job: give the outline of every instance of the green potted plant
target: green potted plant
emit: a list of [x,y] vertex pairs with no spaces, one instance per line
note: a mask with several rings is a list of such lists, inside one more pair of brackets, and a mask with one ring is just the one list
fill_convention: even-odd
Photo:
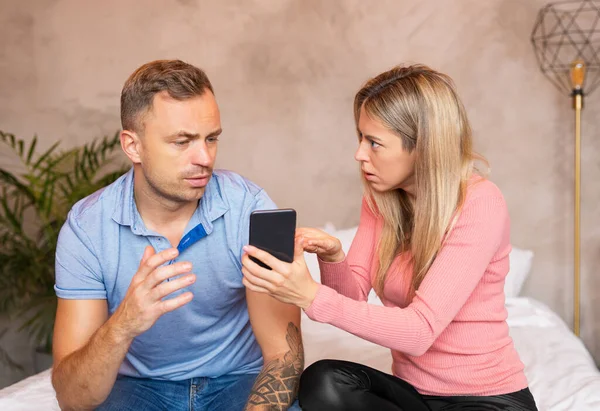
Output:
[[[71,207],[79,200],[112,182],[128,169],[123,164],[115,165],[114,152],[120,147],[119,132],[112,137],[105,137],[66,151],[58,151],[59,141],[41,153],[36,152],[38,140],[35,136],[29,144],[13,135],[0,131],[0,152],[13,153],[18,160],[17,170],[12,166],[10,171],[0,165],[0,315],[8,316],[11,321],[19,323],[19,330],[27,331],[37,351],[35,363],[41,360],[39,354],[46,355],[45,364],[34,365],[37,373],[51,364],[52,339],[57,300],[54,291],[55,251],[59,232]],[[8,353],[0,348],[0,361],[14,368],[23,368],[12,360]],[[7,331],[3,328],[0,332],[0,338]]]

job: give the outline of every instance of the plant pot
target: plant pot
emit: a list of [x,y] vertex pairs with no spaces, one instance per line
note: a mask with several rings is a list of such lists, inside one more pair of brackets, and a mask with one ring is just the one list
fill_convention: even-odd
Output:
[[52,366],[53,361],[52,354],[46,351],[42,348],[36,348],[34,352],[34,357],[33,361],[34,371],[36,374],[46,370]]

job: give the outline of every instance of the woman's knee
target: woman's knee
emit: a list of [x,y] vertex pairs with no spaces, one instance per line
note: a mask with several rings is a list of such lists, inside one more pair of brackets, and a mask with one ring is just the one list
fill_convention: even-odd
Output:
[[323,381],[331,378],[335,373],[337,369],[336,364],[334,360],[319,360],[308,367],[304,371],[301,376],[300,383],[301,387],[306,385],[307,387],[316,385],[320,386]]
[[349,366],[350,363],[334,360],[321,360],[309,366],[301,375],[298,399],[301,407],[308,410],[332,409],[343,409],[344,404],[348,399],[348,394],[362,384]]

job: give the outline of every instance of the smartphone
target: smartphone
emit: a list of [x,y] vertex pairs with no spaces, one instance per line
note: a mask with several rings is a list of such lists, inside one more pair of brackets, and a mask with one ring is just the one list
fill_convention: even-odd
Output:
[[[293,209],[277,209],[273,210],[257,210],[251,213],[250,217],[249,238],[249,244],[265,251],[282,261],[292,263],[294,256],[294,250],[296,223],[296,211]],[[253,257],[249,257],[255,262],[264,268],[271,269],[268,265]]]

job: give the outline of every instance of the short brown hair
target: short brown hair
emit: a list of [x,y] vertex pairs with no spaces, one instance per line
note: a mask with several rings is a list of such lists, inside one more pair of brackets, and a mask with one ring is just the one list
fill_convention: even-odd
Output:
[[121,95],[121,121],[123,130],[140,131],[144,128],[140,120],[140,114],[151,110],[153,101],[154,95],[166,90],[173,99],[183,100],[203,95],[207,89],[214,94],[212,86],[204,71],[180,60],[157,60],[145,64],[140,67],[128,78],[123,87]]

